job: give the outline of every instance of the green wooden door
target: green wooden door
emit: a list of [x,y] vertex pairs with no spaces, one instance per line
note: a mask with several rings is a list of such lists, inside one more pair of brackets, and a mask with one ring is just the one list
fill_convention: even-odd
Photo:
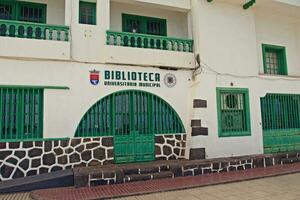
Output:
[[151,123],[150,119],[151,113],[151,106],[150,102],[148,95],[137,91],[131,91],[129,92],[125,92],[115,95],[114,100],[115,118],[114,116],[115,138],[115,162],[120,163],[137,162],[150,161],[154,159],[154,135],[151,131]]

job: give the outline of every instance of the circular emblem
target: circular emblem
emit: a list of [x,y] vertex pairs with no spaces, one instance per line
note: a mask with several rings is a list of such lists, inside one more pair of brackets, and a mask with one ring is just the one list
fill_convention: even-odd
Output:
[[175,86],[176,84],[176,78],[174,74],[169,73],[165,75],[164,78],[164,82],[167,87],[171,88]]

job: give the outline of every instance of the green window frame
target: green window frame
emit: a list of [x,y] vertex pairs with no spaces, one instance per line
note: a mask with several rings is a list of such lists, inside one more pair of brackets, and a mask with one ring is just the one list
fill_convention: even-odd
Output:
[[246,136],[250,136],[251,134],[250,116],[249,93],[249,89],[239,88],[217,88],[217,99],[218,121],[218,131],[219,137],[225,137]]
[[10,20],[14,20],[30,22],[39,23],[46,23],[47,10],[47,6],[46,4],[17,1],[9,1],[3,0],[5,1],[0,1],[0,10],[4,11],[2,13],[6,12],[6,14],[0,15],[0,19]]
[[81,1],[79,3],[79,23],[82,24],[96,25],[96,3]]
[[167,36],[167,20],[165,19],[151,17],[135,15],[127,14],[122,13],[122,31],[125,32],[129,32],[145,34],[153,35],[166,36]]
[[287,75],[288,73],[287,68],[286,49],[285,47],[281,46],[272,45],[266,44],[262,44],[263,58],[264,72],[265,74],[278,75]]
[[44,91],[43,89],[23,88],[0,88],[0,141],[20,140],[35,139],[39,139],[43,138],[43,97]]

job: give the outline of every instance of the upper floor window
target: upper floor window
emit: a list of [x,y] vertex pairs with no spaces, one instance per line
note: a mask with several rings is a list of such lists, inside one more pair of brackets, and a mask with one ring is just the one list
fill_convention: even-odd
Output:
[[263,54],[264,72],[265,74],[280,75],[287,75],[287,69],[286,52],[285,47],[270,45],[262,44]]
[[17,88],[0,88],[0,140],[38,139],[43,137],[43,89]]
[[80,1],[79,6],[79,23],[84,24],[96,25],[96,3],[95,3]]
[[1,1],[0,4],[0,19],[11,20],[15,20],[31,22],[40,23],[46,23],[46,4],[35,3],[18,1],[12,1],[14,2],[8,1]]
[[249,98],[248,89],[237,89],[217,88],[217,103],[218,113],[219,135],[220,137],[237,136],[245,136],[250,135],[250,119]]
[[132,15],[126,14],[122,14],[122,31],[125,32],[129,32],[147,34],[165,36],[167,36],[167,21],[164,19],[155,18],[142,16]]

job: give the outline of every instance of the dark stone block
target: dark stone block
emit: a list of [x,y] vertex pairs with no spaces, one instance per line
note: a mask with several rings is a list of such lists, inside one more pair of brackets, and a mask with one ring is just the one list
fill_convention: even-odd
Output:
[[63,154],[63,148],[62,150],[59,146],[59,148],[54,149],[55,154],[58,156]]
[[35,159],[34,158],[31,162],[31,167],[34,168],[41,166],[41,159],[39,158]]
[[165,156],[159,156],[154,159],[159,161],[160,160],[167,160],[167,157]]
[[193,127],[192,130],[192,136],[200,136],[200,135],[204,136],[208,136],[208,128],[200,127]]
[[88,187],[88,180],[89,182],[88,177],[87,175],[82,175],[80,176],[75,176],[74,179],[74,186],[78,188],[81,187]]
[[12,151],[0,151],[0,160],[4,160],[5,159],[12,154]]
[[76,147],[75,151],[79,152],[80,154],[84,149],[84,145],[79,145],[81,146]]
[[178,165],[170,165],[170,170],[174,175],[174,177],[177,177],[182,176],[182,168]]
[[86,167],[88,165],[84,163],[81,163],[79,164],[74,165],[74,168],[82,167]]
[[6,162],[12,164],[12,165],[16,165],[18,162],[18,160],[17,159],[10,157],[12,158],[7,159]]
[[0,149],[6,149],[6,142],[0,142]]
[[159,168],[154,166],[153,167],[141,168],[140,170],[140,174],[150,174],[159,172]]
[[168,146],[163,146],[163,155],[167,155],[168,156],[172,154],[172,148]]
[[43,157],[43,165],[50,166],[54,164],[55,164],[56,158],[54,154],[52,153],[48,154],[44,154]]
[[126,169],[127,168],[123,169],[124,174],[127,175],[138,174],[139,173],[139,169],[137,168],[128,168]]
[[190,160],[205,159],[206,157],[206,155],[205,148],[196,148],[194,149],[190,149]]
[[183,176],[193,176],[193,171],[190,170],[188,171],[183,172]]
[[116,183],[119,184],[124,182],[124,178],[125,178],[124,172],[121,170],[116,170]]
[[172,160],[176,160],[178,158],[174,155],[171,156],[167,159]]
[[42,151],[41,149],[36,148],[29,150],[29,153],[28,154],[30,158],[35,158],[33,157],[41,156],[43,152]]
[[17,178],[21,178],[25,176],[25,175],[18,167],[14,173],[13,178],[13,179]]
[[35,144],[36,147],[43,147],[43,142],[41,141],[36,141]]
[[91,143],[86,145],[86,149],[92,150],[93,149],[96,147],[100,146],[100,144],[98,143]]
[[198,99],[194,99],[193,104],[193,108],[207,108],[207,101],[206,100]]
[[33,176],[37,175],[37,170],[31,170],[27,172],[26,176]]
[[155,155],[161,155],[161,148],[160,147],[155,145]]
[[39,174],[42,174],[50,172],[49,171],[49,169],[44,167],[41,167],[39,170]]
[[167,140],[167,144],[170,144],[171,146],[175,146],[175,140]]
[[155,143],[160,144],[164,144],[165,142],[165,140],[163,136],[155,136]]
[[89,161],[92,157],[92,152],[89,150],[85,150],[87,151],[84,151],[81,155],[82,160],[87,161]]
[[103,148],[98,148],[94,150],[93,153],[95,159],[97,159],[102,160],[106,158],[105,151],[105,149]]
[[202,170],[200,168],[196,168],[195,170],[194,168],[194,174],[195,176],[200,175],[202,174]]
[[98,137],[99,138],[93,138],[93,141],[100,141],[102,139]]
[[76,163],[82,161],[80,159],[80,155],[76,153],[73,153],[73,154],[69,156],[70,160],[70,163]]
[[75,147],[81,143],[81,139],[72,139],[71,142],[71,146],[74,147]]
[[164,135],[165,138],[174,139],[174,135]]
[[182,135],[181,134],[177,134],[176,136],[175,134],[175,139],[179,141],[183,140],[182,139]]
[[195,119],[191,120],[191,127],[201,127],[201,120],[199,119]]
[[102,145],[106,147],[112,147],[113,145],[113,138],[112,137],[108,137],[106,138],[102,138]]
[[51,168],[51,172],[60,171],[58,170],[63,170],[63,168],[59,166],[55,166]]
[[72,152],[74,151],[73,148],[69,147],[70,148],[65,149],[65,153],[68,154],[74,153]]
[[109,149],[107,150],[108,158],[113,158],[114,156],[114,150],[113,149]]
[[185,149],[182,149],[181,151],[181,155],[180,156],[184,157],[185,155]]
[[113,160],[105,160],[103,163],[103,165],[105,165],[114,164]]
[[14,170],[14,168],[6,165],[5,164],[1,166],[1,171],[0,169],[2,177],[5,178],[9,178]]
[[62,140],[60,141],[60,145],[61,147],[65,147],[69,146],[69,139],[65,139],[67,140]]
[[213,163],[213,167],[212,165],[213,169],[214,170],[219,170],[221,168],[221,164],[219,163]]
[[22,169],[26,171],[27,169],[28,171],[29,165],[29,159],[24,159],[19,165]]
[[178,148],[174,148],[174,153],[178,156],[180,156],[180,149]]
[[183,135],[183,140],[186,141],[186,134]]
[[91,140],[91,138],[84,138],[83,141],[85,143],[92,141]]
[[103,164],[99,161],[97,160],[93,160],[89,162],[88,165],[89,166],[99,166]]
[[60,141],[56,140],[54,142],[54,147],[58,147],[59,146],[59,142]]
[[24,141],[22,147],[26,149],[28,148],[32,148],[33,146],[33,142],[31,141],[26,141],[25,143]]
[[16,149],[20,148],[20,142],[10,142],[9,145],[9,149]]
[[265,160],[266,167],[273,166],[273,157],[266,157]]
[[109,180],[99,179],[100,180],[96,180],[91,183],[92,187],[93,186],[108,185],[109,184]]
[[26,153],[25,151],[16,151],[14,155],[20,159],[23,159],[21,158],[25,157]]
[[52,141],[45,141],[44,149],[44,153],[50,152],[52,149]]
[[149,180],[151,179],[151,175],[149,174],[132,174],[134,175],[129,175],[125,176],[125,180],[132,182],[137,181],[144,181]]
[[68,160],[67,155],[62,155],[64,156],[58,157],[58,164],[63,165],[67,164],[68,162]]
[[104,178],[114,178],[115,176],[115,172],[104,172]]

